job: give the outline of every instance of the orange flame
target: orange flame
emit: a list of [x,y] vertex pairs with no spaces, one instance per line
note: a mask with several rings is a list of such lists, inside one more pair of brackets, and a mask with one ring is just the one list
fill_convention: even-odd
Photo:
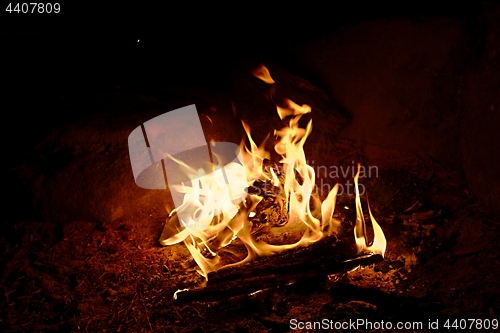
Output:
[[365,251],[372,252],[378,254],[384,255],[386,247],[386,241],[385,236],[381,228],[373,216],[370,207],[368,203],[369,214],[371,221],[373,229],[374,235],[374,239],[371,245],[367,247],[367,237],[366,226],[362,208],[359,194],[358,181],[359,176],[360,172],[360,166],[358,163],[358,170],[356,175],[354,179],[356,195],[355,201],[356,207],[356,222],[354,230],[354,235],[358,250],[358,253]]
[[[312,130],[312,119],[305,128],[299,128],[299,120],[305,114],[312,111],[309,105],[300,106],[290,100],[285,100],[285,106],[277,106],[277,113],[283,121],[289,117],[288,125],[274,132],[280,138],[274,149],[282,158],[280,162],[283,169],[284,177],[281,181],[272,168],[266,173],[263,167],[264,160],[271,157],[262,144],[259,148],[252,138],[249,125],[242,123],[250,145],[249,149],[242,141],[239,158],[242,164],[232,163],[209,174],[203,174],[203,170],[198,171],[179,161],[189,175],[193,175],[190,186],[185,184],[173,189],[185,194],[183,204],[171,213],[170,218],[175,218],[175,213],[183,212],[182,216],[189,216],[186,221],[177,214],[180,226],[175,234],[160,238],[161,245],[170,245],[183,242],[200,268],[198,272],[206,278],[209,272],[222,268],[217,250],[228,245],[236,239],[242,242],[248,251],[246,257],[240,261],[223,267],[238,265],[248,262],[258,256],[270,255],[301,246],[306,246],[323,238],[338,232],[341,222],[333,216],[338,192],[338,183],[329,193],[323,203],[313,192],[315,188],[315,170],[307,164],[303,147]],[[284,225],[274,228],[273,234],[288,232],[300,235],[300,239],[290,244],[274,245],[253,239],[249,218],[263,197],[255,194],[246,194],[245,189],[257,180],[265,180],[279,189],[279,196],[283,203],[282,210],[288,214],[288,220]],[[358,187],[359,167],[355,179],[357,216],[354,231],[358,252],[368,251],[384,255],[386,243],[385,237],[369,208],[369,212],[374,234],[374,241],[367,247],[366,226],[362,210]],[[253,72],[256,77],[269,84],[275,83],[266,67],[262,66]],[[245,200],[237,202],[233,198],[245,196]],[[297,173],[301,181],[296,178]]]

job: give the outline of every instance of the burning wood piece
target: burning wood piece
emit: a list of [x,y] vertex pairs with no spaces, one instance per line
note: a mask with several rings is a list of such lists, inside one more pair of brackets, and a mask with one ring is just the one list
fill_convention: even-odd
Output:
[[[287,223],[289,217],[288,213],[284,207],[284,203],[282,197],[264,197],[255,208],[255,216],[250,219],[254,227],[264,224],[269,224],[269,226],[276,227],[282,226]],[[252,229],[252,235],[253,233],[253,227]]]
[[246,192],[249,194],[257,195],[265,197],[269,197],[270,196],[274,197],[278,195],[280,191],[280,188],[275,186],[272,184],[268,182],[261,180],[256,180],[252,185],[248,187]]
[[174,299],[178,302],[201,301],[216,301],[245,294],[249,295],[265,289],[277,287],[315,278],[320,278],[332,274],[346,272],[360,266],[375,264],[383,260],[382,255],[370,253],[356,254],[355,244],[351,240],[345,239],[337,241],[336,237],[330,237],[309,246],[285,252],[269,257],[265,257],[251,263],[236,267],[232,267],[209,273],[206,286],[175,292]]

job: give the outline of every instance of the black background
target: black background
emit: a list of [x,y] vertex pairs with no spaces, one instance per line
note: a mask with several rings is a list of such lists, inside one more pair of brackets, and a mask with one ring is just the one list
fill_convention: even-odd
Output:
[[481,3],[472,1],[459,3],[414,1],[395,3],[332,2],[320,5],[283,3],[279,4],[226,4],[222,5],[189,3],[180,5],[109,5],[82,3],[61,3],[61,10],[59,14],[18,13],[5,11],[9,2],[4,2],[0,11],[0,31],[1,55],[0,73],[1,94],[0,105],[3,127],[1,137],[4,155],[2,163],[7,180],[6,184],[15,192],[20,186],[15,177],[16,169],[33,150],[35,146],[53,127],[80,115],[72,114],[68,106],[85,100],[89,94],[110,91],[119,86],[137,87],[141,85],[174,84],[209,86],[216,89],[230,84],[229,68],[242,59],[271,58],[283,64],[291,61],[287,53],[291,47],[326,34],[341,26],[379,18],[445,15],[466,17],[477,15]]

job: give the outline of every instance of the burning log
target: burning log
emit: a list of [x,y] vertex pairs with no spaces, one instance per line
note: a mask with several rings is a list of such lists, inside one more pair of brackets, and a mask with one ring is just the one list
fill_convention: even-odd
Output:
[[356,254],[356,248],[352,240],[346,239],[337,240],[336,236],[331,236],[311,245],[260,259],[251,263],[235,267],[229,267],[208,274],[208,279],[206,286],[175,292],[174,299],[178,302],[201,301],[215,301],[242,295],[255,293],[265,289],[280,287],[301,281],[324,277],[331,274],[346,272],[359,266],[363,266],[381,262],[383,259],[382,255],[370,253]]

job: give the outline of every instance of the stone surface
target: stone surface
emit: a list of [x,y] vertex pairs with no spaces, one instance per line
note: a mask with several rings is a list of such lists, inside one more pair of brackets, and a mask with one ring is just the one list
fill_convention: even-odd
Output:
[[[165,215],[175,207],[169,190],[155,190],[140,188],[134,181],[128,150],[128,136],[137,126],[161,114],[191,104],[196,105],[202,127],[207,141],[240,143],[244,134],[239,114],[231,104],[232,96],[200,87],[183,87],[159,86],[147,93],[118,88],[98,94],[91,94],[85,97],[86,101],[72,107],[79,108],[95,102],[96,109],[82,112],[81,116],[70,118],[66,124],[55,125],[31,152],[30,156],[19,168],[22,180],[32,196],[34,208],[47,220],[63,221],[72,220],[90,220],[107,223],[138,214],[156,216]],[[255,121],[270,124],[274,121],[277,129],[283,126],[277,115],[275,106],[266,109],[254,108],[244,100],[240,100],[241,111]],[[314,97],[318,92],[313,85],[301,90],[304,95],[311,94],[313,103],[319,103],[324,107],[316,111],[316,115],[343,121],[331,127],[329,134],[338,132],[347,122],[340,116],[335,118],[333,110],[327,110],[328,97]],[[305,82],[282,69],[281,76]],[[252,99],[266,100],[264,95],[254,92]],[[328,122],[318,123],[319,127],[328,127]],[[264,130],[256,124],[252,124],[256,130]],[[256,109],[261,111],[257,117]],[[320,140],[321,136],[311,140]]]
[[339,104],[352,114],[352,124],[340,134],[345,137],[356,141],[368,154],[372,151],[399,151],[415,156],[429,156],[441,163],[455,165],[458,170],[463,169],[473,191],[493,211],[500,212],[500,178],[498,174],[500,147],[498,138],[500,82],[499,30],[500,13],[497,5],[483,8],[478,18],[471,14],[469,18],[453,18],[385,19],[347,26],[316,40],[301,46],[296,51],[305,71],[325,84],[330,95]]
[[[128,137],[131,131],[144,122],[161,114],[186,105],[197,104],[201,122],[208,140],[218,140],[238,143],[241,137],[236,128],[237,123],[230,118],[231,111],[217,103],[217,98],[212,98],[213,106],[208,106],[208,101],[199,98],[200,92],[193,92],[190,99],[185,99],[181,96],[173,103],[154,96],[135,92],[124,92],[117,91],[88,97],[88,99],[99,99],[98,109],[80,118],[75,118],[62,126],[54,126],[49,135],[44,138],[31,153],[29,158],[19,167],[21,177],[32,198],[34,208],[47,220],[63,221],[72,220],[92,220],[107,223],[124,217],[140,213],[149,213],[153,216],[165,214],[174,208],[169,190],[155,190],[139,188],[134,181],[128,150]],[[131,110],[125,105],[133,103],[135,110]],[[105,113],[99,109],[113,110]],[[219,125],[213,127],[212,122]]]
[[346,137],[355,139],[363,146],[374,145],[389,149],[405,150],[414,154],[425,153],[441,158],[449,156],[450,151],[456,154],[457,134],[456,130],[459,112],[455,97],[458,91],[456,76],[463,70],[466,41],[461,23],[458,19],[439,18],[426,20],[395,19],[374,21],[345,27],[305,47],[302,54],[302,59],[311,72],[326,84],[330,93],[336,101],[352,114],[352,125],[342,133]]

